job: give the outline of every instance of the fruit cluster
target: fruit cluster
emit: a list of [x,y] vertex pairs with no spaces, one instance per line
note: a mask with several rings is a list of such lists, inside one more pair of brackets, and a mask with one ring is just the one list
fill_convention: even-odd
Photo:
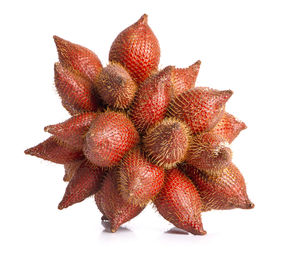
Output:
[[147,23],[147,15],[143,15],[138,21],[121,32],[112,44],[109,54],[109,64],[104,68],[97,56],[86,48],[54,36],[60,61],[54,65],[55,85],[63,105],[72,117],[64,122],[45,127],[45,131],[53,135],[47,139],[24,153],[64,165],[65,171],[64,181],[69,182],[62,200],[57,208],[63,209],[94,195],[97,206],[103,215],[102,219],[109,220],[112,232],[116,231],[120,225],[137,216],[151,201],[163,217],[177,227],[194,234],[202,235],[206,233],[202,226],[201,213],[212,209],[253,208],[254,206],[248,199],[244,179],[237,167],[232,162],[232,153],[229,145],[246,125],[225,111],[225,104],[232,94],[230,90],[221,91],[204,87],[194,87],[200,66],[200,60],[186,68],[177,68],[171,65],[159,71],[160,50],[159,43]]

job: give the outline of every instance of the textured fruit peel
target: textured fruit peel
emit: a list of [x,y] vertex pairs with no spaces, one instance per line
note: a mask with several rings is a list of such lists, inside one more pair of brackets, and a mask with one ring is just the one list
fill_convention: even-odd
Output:
[[46,126],[44,130],[52,136],[34,147],[25,150],[25,154],[35,156],[44,160],[63,165],[65,173],[63,179],[68,185],[57,208],[61,210],[83,201],[92,195],[104,221],[109,222],[111,232],[116,232],[120,226],[139,215],[149,203],[153,203],[160,215],[175,226],[196,235],[206,235],[202,221],[202,212],[215,209],[224,210],[236,208],[249,209],[254,207],[247,194],[245,180],[239,169],[233,164],[230,143],[246,128],[246,124],[225,111],[226,104],[233,94],[232,90],[218,90],[206,87],[196,87],[196,82],[200,67],[200,60],[186,67],[169,66],[159,69],[160,49],[158,40],[148,24],[148,17],[145,13],[138,21],[123,30],[112,43],[109,53],[109,63],[104,67],[96,54],[89,49],[56,36],[53,37],[57,48],[59,62],[54,64],[54,83],[62,104],[71,116],[63,122]]

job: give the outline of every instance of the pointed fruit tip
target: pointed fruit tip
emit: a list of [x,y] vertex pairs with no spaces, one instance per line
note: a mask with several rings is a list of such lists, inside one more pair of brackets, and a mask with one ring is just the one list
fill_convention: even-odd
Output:
[[226,90],[225,89],[224,94],[227,94],[230,98],[233,94],[233,91],[231,90]]
[[197,61],[193,64],[191,66],[196,69],[199,69],[201,64],[201,61],[199,60]]
[[51,133],[51,126],[49,125],[50,126],[45,126],[44,129],[45,132]]
[[244,203],[241,203],[238,207],[242,209],[253,209],[255,206],[254,202],[253,204],[248,198]]
[[68,207],[64,204],[66,203],[60,202],[58,206],[58,209],[61,210],[65,208],[66,208]]
[[36,151],[35,153],[35,147],[33,147],[31,148],[27,149],[23,152],[27,155],[35,155]]
[[115,233],[118,229],[120,226],[121,225],[116,224],[112,221],[110,221],[111,223],[110,229],[112,233]]
[[57,48],[59,46],[57,45],[63,41],[63,39],[56,35],[53,35],[53,39],[56,45]]
[[137,22],[137,24],[148,24],[148,15],[146,14],[142,15],[141,17]]
[[203,230],[199,232],[199,235],[206,235],[208,233],[204,230]]
[[243,122],[241,122],[241,130],[243,130],[247,129],[247,125]]
[[112,224],[110,229],[112,233],[115,233],[116,232],[118,228],[113,226]]
[[220,97],[224,97],[222,98],[226,101],[228,101],[231,96],[233,95],[233,91],[231,90],[222,90],[224,91],[220,91]]
[[255,206],[255,204],[249,201],[249,203],[247,203],[247,205],[245,209],[253,209]]
[[198,235],[203,236],[201,235],[205,235],[208,233],[201,227],[199,228],[198,228],[193,231],[190,232],[194,235]]

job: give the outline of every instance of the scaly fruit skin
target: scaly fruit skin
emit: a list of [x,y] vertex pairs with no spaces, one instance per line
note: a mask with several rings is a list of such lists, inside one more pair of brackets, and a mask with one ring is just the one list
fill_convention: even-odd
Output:
[[196,188],[190,179],[182,172],[178,168],[174,168],[166,173],[165,184],[161,191],[157,196],[154,201],[154,203],[159,213],[167,220],[173,224],[177,227],[196,235],[205,235],[206,231],[203,229],[201,217],[202,205],[201,199],[199,194]]
[[55,85],[63,105],[73,117],[64,122],[44,127],[53,137],[24,152],[50,161],[63,164],[65,170],[64,181],[69,182],[63,199],[59,205],[59,210],[75,204],[94,194],[97,206],[103,215],[101,220],[109,220],[111,224],[111,231],[115,232],[120,225],[138,215],[149,202],[153,201],[161,215],[176,226],[189,232],[202,235],[206,233],[203,229],[200,212],[213,209],[248,208],[254,207],[248,198],[243,177],[236,167],[231,163],[231,151],[227,145],[247,126],[225,111],[225,104],[232,94],[231,90],[220,91],[204,87],[194,88],[201,62],[198,61],[186,68],[176,68],[171,65],[159,71],[160,50],[158,41],[147,23],[147,15],[143,15],[138,21],[121,32],[114,41],[109,52],[109,64],[104,68],[96,55],[89,49],[54,36],[60,62],[55,64]]
[[171,77],[173,88],[174,96],[178,96],[179,95],[185,91],[195,87],[195,83],[199,72],[201,61],[199,60],[187,68],[175,68],[172,72],[172,79]]
[[232,159],[232,153],[231,149],[227,145],[229,144],[221,137],[213,133],[209,132],[204,132],[206,133],[201,133],[194,136],[192,140],[188,151],[186,157],[186,162],[201,170],[216,173],[220,172],[229,165]]
[[72,69],[83,77],[87,79],[92,82],[96,81],[102,69],[102,65],[98,57],[90,50],[86,48],[76,44],[72,43],[57,36],[53,36],[56,45],[59,58],[61,64],[67,68]]
[[129,112],[130,119],[131,119],[140,133],[144,133],[147,129],[154,125],[158,122],[164,119],[171,97],[172,92],[171,81],[171,77],[172,71],[174,67],[169,66],[157,73],[149,77],[139,88]]
[[203,205],[203,211],[208,211],[212,209],[218,209],[220,210],[237,208],[250,209],[254,207],[254,205],[249,199],[246,191],[246,187],[244,179],[241,173],[235,165],[232,162],[228,167],[223,170],[221,174],[217,174],[200,171],[199,169],[187,164],[181,164],[180,167],[185,173],[193,182],[197,188],[201,197]]
[[76,115],[76,114],[88,111],[97,111],[98,106],[94,92],[92,87],[92,83],[86,79],[85,79],[74,72],[69,68],[65,67],[59,63],[54,64],[55,80],[55,85],[59,95],[62,100],[62,104],[71,115]]
[[190,140],[190,132],[187,126],[183,123],[174,118],[167,118],[148,130],[143,139],[144,149],[147,155],[151,160],[151,161],[160,166],[167,168],[171,168],[177,163],[181,162],[185,157],[189,146]]
[[214,127],[223,115],[224,109],[225,104],[232,94],[232,91],[228,90],[224,91],[220,91],[213,89],[201,87],[197,87],[186,91],[175,97],[171,101],[168,110],[167,116],[175,117],[181,120],[187,124],[190,128],[193,133],[208,131]]
[[113,108],[122,109],[128,108],[134,98],[135,94],[137,90],[137,84],[132,79],[126,70],[119,64],[114,64],[112,63],[103,69],[97,81],[96,86],[96,90],[103,102],[107,104]]
[[25,150],[25,154],[26,154],[38,157],[45,160],[60,164],[64,164],[79,160],[83,158],[83,154],[82,151],[73,150],[70,148],[62,144],[58,143],[58,141],[53,137],[49,137],[48,139],[34,147]]
[[116,232],[119,227],[124,223],[130,220],[139,214],[144,208],[144,207],[130,203],[123,199],[118,190],[117,185],[117,178],[116,171],[110,169],[108,173],[104,179],[101,188],[95,195],[95,200],[97,205],[99,209],[110,222],[111,228],[111,232]]
[[83,160],[78,160],[64,164],[65,174],[63,178],[63,181],[68,182],[72,179],[75,173],[81,165],[85,160],[86,159],[81,159]]
[[138,21],[121,32],[114,41],[111,47],[109,54],[109,61],[119,63],[125,67],[128,71],[132,78],[138,83],[142,83],[153,71],[157,70],[160,58],[160,49],[158,41],[151,29],[148,25],[147,20],[147,16],[145,13]]
[[123,159],[118,169],[119,183],[119,187],[122,197],[130,203],[142,206],[146,204],[157,195],[163,185],[164,179],[164,172],[163,168],[161,168],[149,162],[141,151],[141,148],[138,146],[126,154]]
[[121,160],[125,153],[135,146],[139,141],[139,137],[138,133],[129,119],[125,114],[111,111],[108,111],[104,113],[100,113],[93,123],[86,135],[86,140],[83,149],[84,153],[88,160],[97,165],[101,167],[109,167],[117,165]]
[[54,136],[60,141],[65,143],[75,149],[81,150],[83,148],[84,140],[85,135],[89,129],[93,121],[96,117],[98,113],[88,112],[86,113],[80,114],[73,117],[61,123],[53,125],[46,126],[44,129],[47,133],[48,132]]
[[232,115],[226,112],[225,112],[223,116],[217,124],[211,131],[212,132],[224,138],[228,143],[232,143],[233,140],[238,136],[241,131],[247,128],[246,124],[243,122],[238,120]]
[[80,166],[75,172],[66,189],[64,196],[62,200],[59,204],[58,207],[60,210],[68,207],[76,203],[78,203],[84,200],[88,197],[96,193],[100,189],[102,180],[105,172],[105,168],[98,167],[92,164],[88,161],[84,161]]

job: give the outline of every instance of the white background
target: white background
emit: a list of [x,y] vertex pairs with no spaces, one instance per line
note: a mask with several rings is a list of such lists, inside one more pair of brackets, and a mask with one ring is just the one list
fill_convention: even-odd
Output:
[[[300,14],[299,1],[146,1],[36,1],[3,1],[0,5],[0,22],[1,124],[0,229],[0,252],[129,252],[156,252],[160,250],[167,252],[299,252],[299,182],[300,171],[299,158],[299,132],[300,40],[299,36]],[[159,40],[162,52],[160,66],[175,65],[179,67],[185,67],[200,59],[202,63],[197,82],[197,86],[208,86],[219,89],[232,89],[234,93],[226,109],[248,124],[248,129],[242,132],[232,146],[234,153],[234,161],[245,176],[250,198],[257,206],[252,210],[215,211],[203,214],[203,222],[208,234],[204,237],[166,232],[173,227],[149,207],[142,214],[125,225],[115,234],[107,233],[101,225],[100,216],[92,198],[62,211],[57,210],[57,206],[63,195],[66,184],[62,181],[63,173],[62,166],[24,155],[23,150],[34,145],[49,137],[43,130],[44,126],[67,119],[68,115],[61,105],[53,84],[53,64],[58,59],[52,38],[54,34],[92,49],[98,54],[103,64],[107,64],[110,45],[119,32],[136,21],[144,13],[149,14],[149,23]]]

